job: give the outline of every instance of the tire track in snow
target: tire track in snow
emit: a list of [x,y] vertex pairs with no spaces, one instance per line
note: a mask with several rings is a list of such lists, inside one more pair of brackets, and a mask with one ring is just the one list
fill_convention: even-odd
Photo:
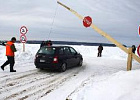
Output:
[[55,75],[51,77],[47,78],[46,78],[41,81],[34,82],[34,84],[32,84],[29,86],[27,87],[25,84],[24,88],[22,87],[21,86],[22,90],[16,91],[15,93],[5,96],[7,97],[0,98],[4,100],[6,99],[7,100],[22,100],[30,98],[38,99],[42,97],[47,95],[49,93],[56,89],[65,82],[69,79],[74,76],[80,72],[80,70],[76,69],[72,69],[74,70],[67,70],[67,71],[62,73],[58,73]]
[[[41,89],[35,92],[25,96],[25,97],[29,97],[26,99],[31,100],[29,99],[37,100],[47,95],[53,91],[61,86],[63,86],[63,84],[67,81],[71,79],[71,77],[73,77],[80,72],[78,71],[79,72],[72,73],[65,77],[66,76],[62,77],[62,76],[58,79],[52,82],[50,82],[52,83],[47,86],[41,88],[43,89]],[[24,97],[21,97],[23,98],[19,98],[22,100],[23,100]]]
[[18,73],[14,73],[14,74],[7,75],[0,77],[0,82],[1,84],[11,80],[15,80],[23,77],[27,77],[29,75],[33,74],[37,72],[37,70],[30,70],[30,71]]
[[45,80],[43,79],[51,77],[56,74],[52,73],[48,73],[50,74],[46,73],[47,74],[43,73],[42,74],[38,72],[39,73],[36,73],[32,74],[27,76],[29,77],[25,77],[19,78],[16,80],[12,80],[2,85],[0,89],[0,94],[4,93],[5,92],[9,92],[16,88],[20,88],[21,87],[35,82],[38,81]]
[[[81,72],[81,70],[85,70],[83,68],[86,66],[79,68],[81,69],[78,68],[73,70],[75,71],[71,72],[70,70],[67,74],[68,75],[64,74],[66,73],[62,74],[62,77],[61,75],[60,78],[59,78],[47,86],[46,87],[42,87],[42,89],[39,89],[39,90],[35,92],[25,96],[19,99],[20,100],[24,100],[24,99],[29,100],[33,99],[31,100],[38,100],[43,97],[47,95],[57,89],[65,84],[65,82],[66,82]],[[63,75],[67,75],[65,76],[63,76]]]
[[76,93],[79,91],[89,83],[90,83],[90,82],[94,77],[94,75],[91,75],[91,76],[84,80],[81,84],[82,85],[80,85],[73,91],[67,96],[66,100],[72,100],[72,98],[71,97]]

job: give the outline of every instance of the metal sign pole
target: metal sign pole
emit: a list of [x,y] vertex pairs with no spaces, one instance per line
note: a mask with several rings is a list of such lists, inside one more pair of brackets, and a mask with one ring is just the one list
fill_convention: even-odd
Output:
[[25,43],[23,43],[23,52],[25,52]]

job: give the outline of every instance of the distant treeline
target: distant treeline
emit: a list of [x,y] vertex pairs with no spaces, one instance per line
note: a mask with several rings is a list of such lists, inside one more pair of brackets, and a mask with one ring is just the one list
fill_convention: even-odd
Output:
[[[64,45],[79,45],[92,46],[99,46],[101,44],[104,46],[108,46],[115,47],[117,46],[114,44],[102,43],[97,43],[83,42],[78,42],[64,41],[52,41],[53,44]],[[33,41],[29,40],[31,41],[27,41],[28,44],[41,44],[42,41]],[[17,42],[19,42],[18,40]]]
[[[116,47],[116,45],[115,44],[103,43],[98,43],[84,42],[78,42],[64,41],[52,41],[53,44],[62,45],[79,45],[92,46],[99,46],[101,44],[104,46]],[[28,40],[27,43],[30,44],[41,44],[42,41]],[[7,42],[5,41],[0,41],[0,45],[2,42]],[[16,41],[16,43],[20,43],[20,41]],[[125,46],[125,45],[124,44],[124,46]]]

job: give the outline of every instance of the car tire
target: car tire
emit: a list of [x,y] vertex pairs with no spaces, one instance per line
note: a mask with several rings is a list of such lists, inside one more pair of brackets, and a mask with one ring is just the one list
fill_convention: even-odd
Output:
[[83,62],[83,60],[81,58],[78,64],[78,66],[82,66]]
[[60,65],[60,70],[61,72],[65,72],[67,68],[67,67],[66,63],[62,63],[61,67]]

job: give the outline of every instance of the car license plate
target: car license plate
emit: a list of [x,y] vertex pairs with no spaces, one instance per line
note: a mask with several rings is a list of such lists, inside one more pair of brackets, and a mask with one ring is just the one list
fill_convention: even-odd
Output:
[[40,60],[40,62],[45,62],[45,60]]

